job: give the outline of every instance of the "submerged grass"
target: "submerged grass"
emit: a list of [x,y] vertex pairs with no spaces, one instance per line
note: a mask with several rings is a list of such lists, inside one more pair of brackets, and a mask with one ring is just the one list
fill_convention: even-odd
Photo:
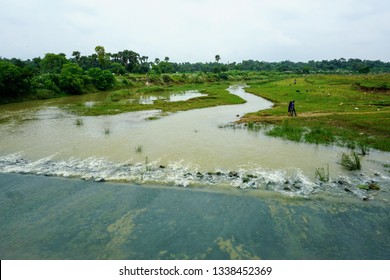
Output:
[[346,169],[350,171],[359,170],[361,169],[361,166],[360,159],[357,153],[353,152],[352,151],[351,155],[345,154],[347,153],[342,153],[340,162],[338,163]]
[[315,173],[315,177],[319,179],[322,182],[329,182],[329,163],[327,166],[327,169],[320,167],[322,168],[316,168]]
[[291,125],[289,120],[284,120],[281,125],[274,126],[269,130],[265,133],[270,136],[278,137],[293,141],[301,141],[303,134],[306,130],[305,128],[300,127],[292,125]]
[[83,125],[83,120],[79,118],[77,119],[76,119],[75,123],[78,127],[79,126]]
[[142,153],[143,149],[143,146],[141,145],[137,145],[135,148],[135,152],[138,153]]

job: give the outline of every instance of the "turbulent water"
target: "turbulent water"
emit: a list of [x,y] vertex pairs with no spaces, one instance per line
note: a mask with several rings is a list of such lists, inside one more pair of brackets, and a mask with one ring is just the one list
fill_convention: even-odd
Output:
[[[388,259],[390,248],[389,234],[390,164],[389,153],[374,151],[361,158],[362,170],[353,172],[342,169],[338,163],[342,153],[350,151],[342,148],[290,142],[266,136],[262,131],[252,131],[243,127],[231,125],[245,113],[270,108],[273,104],[266,100],[247,93],[244,86],[232,86],[228,90],[246,100],[245,104],[224,106],[181,112],[159,118],[161,111],[148,111],[120,114],[112,116],[78,117],[60,108],[70,102],[92,106],[106,97],[102,93],[44,101],[5,105],[0,106],[0,258],[5,259],[109,259],[306,259]],[[315,169],[329,167],[329,182],[321,182],[315,176]],[[199,96],[195,91],[185,95]]]
[[258,196],[258,191],[244,191],[235,189],[214,191],[196,188],[186,189],[174,187],[143,186],[119,183],[101,183],[56,177],[30,175],[0,174],[0,259],[220,259],[389,259],[390,245],[388,206],[374,201],[362,204],[358,201],[291,198],[276,195]]

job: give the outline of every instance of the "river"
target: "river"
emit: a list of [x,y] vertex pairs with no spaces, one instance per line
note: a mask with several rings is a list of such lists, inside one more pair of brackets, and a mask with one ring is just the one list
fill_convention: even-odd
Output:
[[[119,258],[150,259],[238,259],[266,258],[271,259],[324,259],[389,258],[389,172],[386,168],[390,154],[374,151],[362,159],[363,170],[358,172],[343,171],[337,162],[344,148],[295,143],[269,137],[258,131],[226,127],[245,113],[269,108],[273,103],[245,92],[244,86],[233,86],[228,90],[248,101],[244,104],[201,109],[177,113],[154,120],[146,120],[159,113],[155,111],[135,112],[111,116],[77,117],[61,109],[60,104],[84,100],[89,107],[99,97],[95,95],[0,106],[0,181],[1,219],[0,254],[2,258],[75,259]],[[322,184],[314,176],[315,168],[328,166],[330,171],[330,181]],[[381,186],[379,191],[366,191],[355,186],[373,182]]]

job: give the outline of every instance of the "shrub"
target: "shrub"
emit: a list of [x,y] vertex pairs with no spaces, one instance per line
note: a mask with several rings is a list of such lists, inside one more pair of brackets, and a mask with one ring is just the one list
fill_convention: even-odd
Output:
[[80,68],[77,64],[69,63],[64,65],[61,71],[59,78],[59,85],[61,89],[70,94],[82,94],[84,87],[84,78],[83,76],[84,72],[81,67]]
[[100,90],[106,90],[112,88],[114,84],[114,78],[113,74],[109,71],[107,70],[103,70],[99,68],[92,68],[88,70],[88,75],[90,76],[95,87]]

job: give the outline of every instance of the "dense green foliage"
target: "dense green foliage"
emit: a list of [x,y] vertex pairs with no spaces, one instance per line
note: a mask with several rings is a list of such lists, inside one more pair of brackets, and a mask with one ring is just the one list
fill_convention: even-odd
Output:
[[32,71],[28,68],[20,67],[10,62],[4,61],[0,61],[0,100],[6,100],[18,98],[20,96],[30,89],[31,79],[33,75]]
[[245,60],[240,63],[220,63],[221,56],[216,54],[214,62],[200,63],[178,63],[170,62],[168,56],[161,60],[157,58],[152,62],[148,61],[149,57],[141,55],[133,51],[125,50],[115,53],[108,53],[103,46],[96,46],[94,55],[82,56],[80,52],[74,51],[71,58],[67,58],[63,53],[58,54],[48,53],[42,58],[38,57],[24,61],[15,58],[11,59],[0,58],[0,103],[34,98],[47,98],[62,94],[80,94],[97,90],[107,90],[117,87],[127,87],[128,84],[116,83],[114,75],[135,74],[147,74],[151,76],[161,76],[165,83],[170,83],[170,76],[164,74],[177,73],[202,73],[210,76],[206,80],[215,81],[227,80],[232,76],[246,76],[245,72],[257,72],[262,71],[300,74],[319,73],[390,73],[390,62],[374,61],[355,59],[339,59],[318,61],[300,62],[283,61],[279,62],[269,62],[249,60]]

